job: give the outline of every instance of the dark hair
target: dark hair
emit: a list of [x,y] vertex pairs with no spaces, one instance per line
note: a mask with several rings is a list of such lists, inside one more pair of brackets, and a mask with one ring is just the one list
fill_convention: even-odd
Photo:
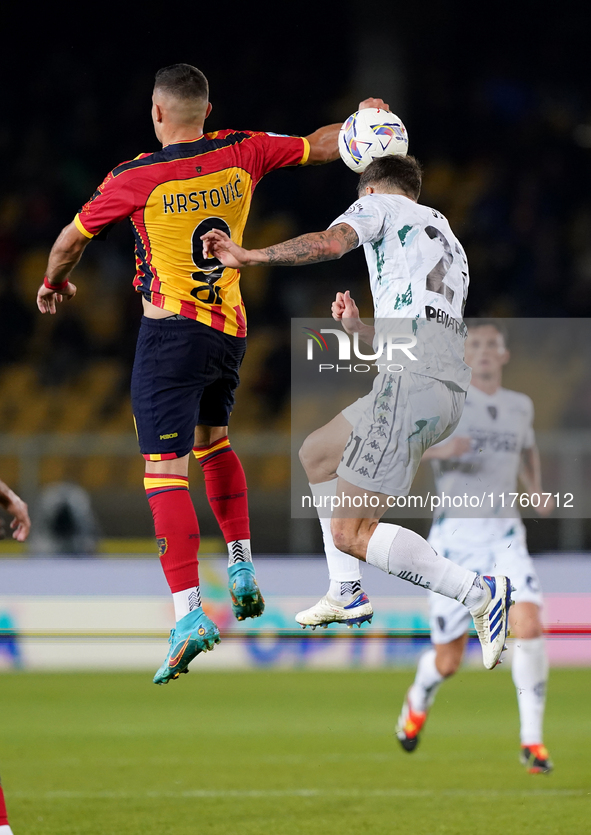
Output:
[[203,100],[207,101],[209,92],[207,79],[199,69],[191,65],[179,63],[158,70],[155,76],[154,89],[158,89],[171,94],[180,99],[189,100]]
[[465,323],[469,331],[482,327],[489,326],[494,328],[502,337],[506,348],[508,346],[509,336],[508,329],[502,321],[491,318],[474,318],[465,320]]
[[420,163],[412,156],[395,155],[374,159],[361,174],[357,192],[362,195],[366,186],[380,186],[385,189],[392,188],[401,190],[414,200],[418,199],[421,190],[422,180],[422,169]]

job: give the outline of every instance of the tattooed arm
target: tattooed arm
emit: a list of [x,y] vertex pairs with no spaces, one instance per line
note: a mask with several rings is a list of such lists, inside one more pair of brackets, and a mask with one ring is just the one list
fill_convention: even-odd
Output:
[[263,264],[272,264],[280,266],[295,266],[339,259],[347,252],[358,246],[358,235],[347,223],[340,223],[324,231],[307,234],[263,249],[247,250],[238,246],[221,230],[214,229],[202,236],[204,258],[215,257],[226,266],[235,268]]
[[291,266],[339,259],[347,252],[357,247],[358,243],[357,233],[347,223],[341,223],[325,231],[307,234],[261,250],[255,250],[251,253],[257,258],[256,263],[268,263],[280,266]]

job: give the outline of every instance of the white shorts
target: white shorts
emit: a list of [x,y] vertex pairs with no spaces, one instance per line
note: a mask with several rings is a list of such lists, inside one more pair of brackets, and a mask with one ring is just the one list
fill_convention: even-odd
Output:
[[435,443],[444,439],[453,432],[461,416],[465,398],[464,392],[436,379],[409,372],[399,374],[382,373],[375,378],[372,391],[342,411],[343,416],[352,424],[353,430],[337,470],[339,476],[362,489],[394,496],[408,495],[424,451]]
[[[436,535],[428,537],[430,544],[443,556],[479,574],[502,575],[509,577],[516,591],[511,595],[516,603],[529,602],[541,606],[543,600],[539,580],[532,560],[527,550],[524,531],[520,522],[514,533],[492,542],[489,546],[471,550],[445,549],[444,540]],[[472,619],[468,609],[462,604],[455,600],[436,593],[429,592],[431,641],[435,644],[443,644],[451,642],[466,633],[472,626]]]

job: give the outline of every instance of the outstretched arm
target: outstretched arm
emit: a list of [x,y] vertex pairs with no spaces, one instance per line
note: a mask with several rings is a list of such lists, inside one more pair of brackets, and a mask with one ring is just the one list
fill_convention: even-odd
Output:
[[264,264],[273,264],[279,266],[295,266],[339,259],[347,252],[358,246],[358,235],[347,223],[340,223],[324,231],[307,234],[263,249],[247,250],[237,245],[221,230],[214,229],[202,236],[204,258],[213,257],[217,258],[226,266],[234,268]]
[[309,135],[305,137],[310,146],[310,152],[308,157],[307,164],[316,165],[331,162],[339,158],[338,139],[341,124],[332,124],[321,128]]
[[79,261],[86,246],[91,240],[79,231],[73,221],[62,230],[51,250],[46,273],[46,279],[39,289],[37,296],[37,306],[41,313],[56,314],[56,302],[72,298],[76,293],[76,286],[69,281],[69,274]]
[[[308,164],[321,164],[333,161],[339,158],[338,141],[338,135],[342,124],[333,124],[321,128],[313,133],[305,137],[310,145],[310,153],[308,159]],[[382,98],[369,98],[359,103],[359,110],[370,108],[380,108],[385,110],[389,110],[389,105],[383,102]]]

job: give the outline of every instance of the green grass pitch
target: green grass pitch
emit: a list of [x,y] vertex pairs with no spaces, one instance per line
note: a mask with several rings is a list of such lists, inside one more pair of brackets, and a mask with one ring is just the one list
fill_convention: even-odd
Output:
[[515,693],[508,671],[464,671],[443,686],[418,749],[412,754],[403,753],[393,736],[394,724],[412,671],[290,672],[200,673],[196,661],[192,673],[164,687],[153,686],[150,674],[5,674],[0,683],[0,767],[14,835],[273,835],[354,833],[428,835],[578,833],[586,832],[591,820],[590,694],[591,670],[552,670],[545,737],[556,767],[552,775],[528,775],[518,761],[518,725]]

